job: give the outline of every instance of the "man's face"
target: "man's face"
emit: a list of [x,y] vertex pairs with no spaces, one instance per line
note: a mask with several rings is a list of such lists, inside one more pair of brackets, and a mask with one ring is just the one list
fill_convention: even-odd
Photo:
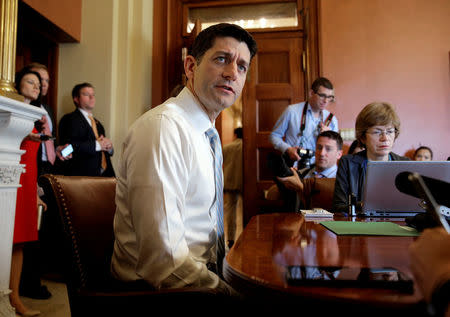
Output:
[[75,102],[78,106],[80,108],[89,112],[90,112],[94,109],[96,100],[95,97],[95,92],[93,88],[91,87],[85,87],[80,90],[79,98],[78,96],[74,98]]
[[329,168],[335,165],[337,161],[342,155],[342,150],[338,150],[337,144],[336,140],[326,137],[319,137],[317,141],[315,156],[316,161],[315,166],[316,166],[316,170],[320,172]]
[[41,84],[42,82],[41,91],[41,96],[46,96],[48,92],[49,84],[49,77],[48,72],[44,69],[41,68],[37,69],[38,68],[34,69],[33,67],[32,71],[34,71],[38,72],[41,78]]
[[204,107],[210,118],[215,119],[220,112],[226,108],[232,105],[241,93],[244,85],[250,62],[250,52],[245,42],[240,42],[231,37],[224,37],[220,38],[216,38],[212,47],[206,51],[199,64],[192,55],[187,57],[185,63],[185,68],[186,74],[189,79],[189,87],[197,97]]
[[317,91],[317,93],[310,89],[308,102],[313,110],[316,111],[324,110],[334,98],[334,90],[325,88],[326,87],[320,86],[319,87]]

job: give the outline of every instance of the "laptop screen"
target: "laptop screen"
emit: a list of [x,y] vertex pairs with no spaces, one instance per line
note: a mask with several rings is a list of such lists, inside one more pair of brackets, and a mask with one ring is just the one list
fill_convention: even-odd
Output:
[[416,172],[421,175],[441,180],[446,182],[450,182],[450,161],[430,161],[426,162],[422,161],[368,161],[363,194],[363,214],[370,216],[389,216],[385,213],[392,213],[391,216],[395,213],[402,214],[405,216],[413,215],[419,212],[424,212],[424,209],[419,206],[420,199],[403,193],[398,190],[395,185],[395,179],[398,174],[402,172]]

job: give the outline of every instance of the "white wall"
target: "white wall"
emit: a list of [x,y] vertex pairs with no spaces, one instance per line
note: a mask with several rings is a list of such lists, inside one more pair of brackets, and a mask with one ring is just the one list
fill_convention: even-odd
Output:
[[151,73],[153,21],[153,1],[145,0],[82,0],[82,25],[81,42],[76,44],[61,44],[59,56],[58,101],[58,121],[66,113],[73,111],[75,107],[72,102],[71,91],[74,85],[84,82],[89,82],[95,86],[96,94],[96,106],[94,110],[94,116],[100,120],[105,127],[107,136],[112,139],[115,149],[115,154],[113,158],[113,165],[117,169],[124,138],[129,127],[148,107],[151,103]]

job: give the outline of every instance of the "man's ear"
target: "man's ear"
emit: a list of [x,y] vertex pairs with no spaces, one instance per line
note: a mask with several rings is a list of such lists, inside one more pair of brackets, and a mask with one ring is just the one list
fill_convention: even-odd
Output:
[[79,103],[79,97],[77,96],[78,97],[74,97],[73,100],[76,106],[78,107]]
[[189,55],[187,55],[184,62],[184,68],[186,76],[189,79],[193,79],[195,70],[197,66],[197,62],[195,58],[193,56]]
[[337,153],[337,160],[338,160],[342,157],[343,151],[344,150],[339,150]]
[[309,89],[308,96],[308,98],[311,98],[313,96],[314,92],[312,89]]

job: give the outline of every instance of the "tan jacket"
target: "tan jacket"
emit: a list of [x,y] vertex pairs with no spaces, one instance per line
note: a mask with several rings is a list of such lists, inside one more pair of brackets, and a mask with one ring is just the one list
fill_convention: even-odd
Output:
[[243,166],[242,139],[237,138],[232,142],[228,144],[223,147],[223,161],[224,183],[224,190],[226,191],[235,190],[242,191],[243,175]]

